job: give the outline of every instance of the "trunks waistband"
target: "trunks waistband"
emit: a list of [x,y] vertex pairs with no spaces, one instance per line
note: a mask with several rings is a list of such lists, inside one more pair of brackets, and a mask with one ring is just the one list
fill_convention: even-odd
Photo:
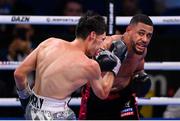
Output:
[[33,93],[30,99],[30,104],[38,109],[44,110],[55,111],[64,111],[67,106],[67,104],[70,99],[70,97],[69,97],[65,99],[60,100],[47,97],[40,96],[34,93],[36,92],[32,91]]

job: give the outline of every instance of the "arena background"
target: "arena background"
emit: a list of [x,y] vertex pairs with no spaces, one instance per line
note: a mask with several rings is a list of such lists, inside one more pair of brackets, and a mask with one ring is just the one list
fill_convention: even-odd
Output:
[[[107,6],[108,0],[75,0],[79,5],[74,7],[71,11],[66,11],[65,4],[68,0],[37,0],[0,0],[0,15],[29,15],[52,16],[61,16],[76,15],[78,16],[88,10],[92,10],[104,16],[106,16],[108,12]],[[30,44],[30,49],[34,48],[41,42],[49,37],[56,37],[65,39],[68,41],[72,41],[74,37],[74,29],[72,26],[54,25],[32,25],[32,30],[27,30],[23,33],[17,33],[13,31],[19,31],[15,24],[0,24],[0,62],[9,61],[7,57],[10,46],[14,40],[14,36],[19,36],[24,39],[26,39]],[[146,62],[160,62],[165,61],[176,62],[180,61],[179,47],[180,45],[180,39],[179,35],[180,25],[155,25],[153,37],[149,46],[148,51],[146,58]],[[137,13],[142,13],[146,14],[150,16],[179,16],[180,12],[180,0],[150,0],[152,1],[144,0],[114,0],[115,4],[115,16],[132,16]],[[154,71],[146,71],[151,75],[153,83],[156,88],[152,88],[147,97],[151,97],[154,96],[159,97],[163,96],[168,97],[172,97],[176,91],[179,87],[180,83],[179,79],[180,77],[179,71],[167,71],[158,70]],[[0,97],[3,98],[7,97],[9,98],[13,97],[17,97],[14,86],[13,70],[0,70]],[[22,119],[23,115],[23,110],[19,107],[8,107],[0,106],[0,119]],[[163,113],[167,106],[146,106],[148,107],[143,107],[141,111],[145,118],[159,118],[163,117]],[[126,25],[119,25],[115,27],[116,33],[122,33],[125,31]],[[77,113],[79,108],[80,107],[76,106],[72,107]],[[14,57],[11,61],[22,61]],[[29,36],[25,35],[30,31],[32,32]],[[20,52],[20,56],[25,53]],[[165,88],[161,86],[165,84]],[[156,78],[160,76],[162,78]]]

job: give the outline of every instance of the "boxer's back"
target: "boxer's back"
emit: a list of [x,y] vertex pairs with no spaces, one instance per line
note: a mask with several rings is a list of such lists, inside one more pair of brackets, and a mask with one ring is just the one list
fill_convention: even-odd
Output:
[[62,99],[68,96],[74,91],[81,86],[87,82],[83,80],[83,75],[84,67],[87,61],[87,57],[80,51],[75,47],[74,47],[68,42],[62,41],[64,40],[56,39],[54,38],[40,47],[40,52],[39,50],[37,60],[36,79],[36,83],[34,89],[37,94],[44,96],[60,99]]

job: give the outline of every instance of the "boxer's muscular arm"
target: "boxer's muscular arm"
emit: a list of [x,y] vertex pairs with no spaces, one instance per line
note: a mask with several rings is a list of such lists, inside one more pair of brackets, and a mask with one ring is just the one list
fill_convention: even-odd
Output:
[[19,97],[22,108],[25,110],[27,105],[28,105],[30,99],[30,95],[32,94],[30,87],[28,86],[28,82],[27,77],[28,73],[34,70],[35,70],[36,65],[36,61],[38,49],[37,47],[35,50],[31,52],[19,66],[15,71],[14,74],[15,81],[17,89],[17,93]]
[[113,41],[116,41],[121,39],[122,37],[122,35],[113,35],[111,36],[107,36],[104,42],[103,43],[101,48],[104,49],[109,49],[110,48]]
[[43,48],[49,44],[49,42],[53,41],[54,39],[55,38],[50,38],[48,39],[43,42],[35,49],[25,58],[19,66],[20,67],[17,67],[14,73],[14,76],[16,84],[18,90],[22,90],[26,88],[28,83],[27,78],[28,73],[29,73],[35,70],[36,69],[37,55],[38,52],[40,48]]
[[94,61],[91,65],[91,67],[89,69],[89,74],[88,74],[91,86],[93,90],[96,95],[97,96],[101,99],[103,99],[107,98],[107,97],[109,94],[111,88],[113,84],[114,78],[115,78],[113,73],[111,72],[104,73],[106,74],[102,77],[101,75],[101,71],[97,62]]
[[144,59],[142,60],[141,61],[139,65],[136,69],[134,75],[140,72],[144,71]]
[[147,53],[147,48],[142,56],[141,60],[138,67],[136,69],[134,73],[134,75],[140,72],[144,71],[144,69],[145,59],[144,59]]
[[34,70],[35,70],[36,66],[37,55],[38,49],[38,48],[37,48],[29,54],[25,59],[16,69],[14,73],[14,76],[16,84],[18,90],[22,90],[26,88],[28,83],[27,78],[28,73],[29,73]]

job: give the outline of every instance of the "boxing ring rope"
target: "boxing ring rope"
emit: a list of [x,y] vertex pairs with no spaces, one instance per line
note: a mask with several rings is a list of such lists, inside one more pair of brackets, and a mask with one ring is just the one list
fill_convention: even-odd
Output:
[[[78,16],[29,16],[13,15],[15,16],[7,15],[0,15],[0,24],[25,24],[42,25],[75,25],[77,24],[80,17]],[[159,16],[161,17],[154,16],[150,16],[155,26],[156,25],[180,25],[180,16]],[[117,16],[116,19],[116,25],[128,25],[130,21],[131,17],[123,17]]]
[[[180,98],[176,98],[160,97],[152,97],[150,98],[137,98],[138,105],[180,105]],[[180,70],[180,62],[146,62],[145,65],[145,70]],[[13,70],[18,67],[18,65],[21,63],[17,61],[2,61],[4,62],[0,62],[0,70]],[[20,102],[19,101],[17,98],[0,98],[0,106],[20,106]],[[70,102],[70,105],[74,105],[75,106],[80,105],[81,98],[72,98]]]
[[[138,103],[138,105],[151,105],[149,106],[154,105],[180,105],[180,98],[176,98],[160,97],[153,97],[149,98],[136,98],[136,99]],[[20,103],[21,102],[17,99],[19,98],[0,98],[0,107],[16,107],[21,106]],[[70,102],[69,101],[69,105],[74,106],[79,106],[81,101],[81,98],[72,98]]]
[[[180,62],[146,62],[145,65],[145,70],[180,70]],[[17,61],[3,61],[1,62],[0,60],[0,70],[13,70],[21,63]]]

